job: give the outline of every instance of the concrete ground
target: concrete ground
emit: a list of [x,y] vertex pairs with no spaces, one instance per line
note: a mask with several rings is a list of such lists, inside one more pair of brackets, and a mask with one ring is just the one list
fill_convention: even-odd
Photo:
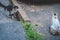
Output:
[[11,19],[6,16],[6,12],[8,15],[8,12],[6,11],[1,7],[0,8],[0,40],[25,40],[26,38],[25,37],[25,33],[23,28],[21,24],[20,25],[20,21],[16,21]]
[[36,27],[35,26],[35,30],[40,32],[41,33],[45,35],[45,40],[60,40],[60,35],[54,36],[53,35],[49,33],[49,28],[51,25],[52,12],[53,14],[54,12],[58,14],[59,20],[60,22],[60,4],[56,4],[46,5],[28,5],[23,3],[22,5],[21,3],[22,8],[26,11],[27,15],[30,19],[32,23],[37,24],[39,25]]

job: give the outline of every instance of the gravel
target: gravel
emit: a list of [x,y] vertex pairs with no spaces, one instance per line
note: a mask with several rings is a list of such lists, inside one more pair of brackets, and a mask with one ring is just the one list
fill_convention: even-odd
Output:
[[29,5],[23,4],[22,6],[25,11],[26,11],[28,16],[31,20],[32,23],[37,24],[39,25],[35,28],[36,31],[40,31],[38,32],[45,35],[45,40],[60,40],[60,35],[55,36],[49,33],[49,28],[51,25],[52,12],[53,14],[54,12],[58,14],[58,18],[60,22],[60,4],[56,4],[48,5]]

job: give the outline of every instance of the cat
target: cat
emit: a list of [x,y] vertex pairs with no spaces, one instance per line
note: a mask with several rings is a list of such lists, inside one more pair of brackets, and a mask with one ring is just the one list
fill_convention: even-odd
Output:
[[60,26],[59,23],[58,17],[56,13],[53,13],[52,19],[52,23],[51,27],[49,27],[50,34],[51,33],[55,35],[58,35],[60,33],[58,31]]

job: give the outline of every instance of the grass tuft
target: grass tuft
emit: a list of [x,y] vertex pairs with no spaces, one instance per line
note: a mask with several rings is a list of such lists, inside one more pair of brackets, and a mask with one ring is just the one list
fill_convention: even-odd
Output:
[[27,40],[44,40],[44,36],[39,34],[39,33],[33,30],[34,26],[31,22],[28,22],[20,21],[22,25],[24,28],[26,35]]

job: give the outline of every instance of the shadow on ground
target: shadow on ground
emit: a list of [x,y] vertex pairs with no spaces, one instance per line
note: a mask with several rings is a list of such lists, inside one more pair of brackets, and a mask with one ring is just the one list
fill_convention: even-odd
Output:
[[60,3],[60,0],[15,0],[17,1],[30,5],[47,5],[58,4]]

